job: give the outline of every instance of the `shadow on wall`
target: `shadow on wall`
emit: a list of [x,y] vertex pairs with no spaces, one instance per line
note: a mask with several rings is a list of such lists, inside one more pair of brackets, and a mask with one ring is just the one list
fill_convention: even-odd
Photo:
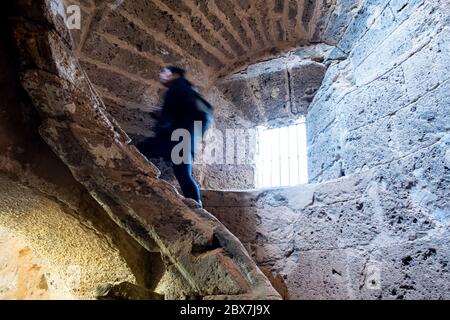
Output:
[[[289,299],[288,289],[285,281],[286,277],[282,274],[278,268],[278,264],[282,263],[287,252],[291,251],[286,242],[289,238],[285,237],[286,229],[286,224],[290,223],[285,217],[283,212],[276,212],[273,210],[262,210],[258,205],[258,199],[264,192],[251,191],[243,192],[211,191],[207,190],[201,195],[206,209],[210,212],[226,226],[242,243],[248,252],[260,268],[268,278],[274,287],[284,299]],[[277,240],[272,239],[275,236]]]

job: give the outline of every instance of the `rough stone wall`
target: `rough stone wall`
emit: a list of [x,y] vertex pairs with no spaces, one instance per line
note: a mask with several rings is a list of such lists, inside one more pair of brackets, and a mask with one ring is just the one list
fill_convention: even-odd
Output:
[[[283,21],[295,26],[300,20],[311,39],[337,48],[330,53],[330,64],[324,81],[312,104],[294,110],[307,109],[310,150],[310,178],[317,183],[289,189],[247,192],[204,192],[204,205],[238,237],[281,295],[286,298],[362,298],[375,299],[450,298],[448,251],[450,165],[448,53],[448,1],[366,0],[361,7],[358,1],[323,2],[323,10],[308,0],[298,20],[280,19],[295,16],[292,1],[278,1],[273,15],[261,17],[261,24],[269,26],[267,35],[259,34],[265,43],[277,41],[279,48],[296,34],[282,32]],[[140,236],[151,233],[161,236],[159,244],[171,259],[157,289],[173,298],[219,292],[213,284],[192,290],[192,283],[204,280],[195,271],[198,266],[216,272],[223,252],[238,252],[237,271],[248,267],[256,278],[249,279],[249,283],[272,290],[235,240],[217,221],[188,201],[184,201],[166,184],[158,180],[156,170],[142,162],[133,149],[123,144],[124,133],[105,119],[94,93],[80,92],[71,85],[83,79],[70,76],[79,71],[65,47],[55,37],[65,37],[64,33],[43,38],[34,33],[33,37],[50,48],[53,59],[49,67],[47,56],[32,56],[38,70],[27,73],[26,84],[47,122],[40,130],[56,152],[91,192],[102,190],[97,199],[111,212],[122,217],[121,204],[130,202],[129,189],[142,190],[132,208],[134,213],[159,228],[168,225],[161,235],[154,230],[136,231],[144,222],[126,226],[142,242]],[[165,40],[160,33],[147,31],[151,20],[141,21],[135,6],[124,12],[111,9],[106,2],[86,0],[81,3],[90,18],[89,26],[111,28],[104,32],[90,32],[91,27],[75,35],[77,53],[112,113],[128,132],[137,136],[147,130],[156,87],[149,86],[141,79],[153,74],[133,64],[138,56],[129,56],[130,52],[143,56],[151,49],[165,57]],[[104,226],[88,210],[106,216],[62,163],[37,136],[36,114],[19,111],[30,102],[19,99],[17,82],[8,77],[16,71],[6,68],[2,78],[0,129],[1,171],[45,194],[44,201],[51,197],[50,205],[63,205],[62,214],[86,215],[76,221],[95,221],[102,234],[111,235],[123,257],[136,280],[145,278],[132,262],[138,255],[135,242],[121,239],[110,225]],[[246,18],[240,10],[233,17],[230,2],[181,1],[211,15],[199,16],[220,32],[220,43],[231,42],[236,35],[243,44],[257,43],[245,35],[249,28],[235,29],[232,20]],[[188,63],[200,81],[220,70],[226,73],[237,66],[232,63],[221,69],[213,57],[195,45],[195,51],[208,66],[195,67],[196,61]],[[179,236],[186,241],[173,245],[171,235],[181,232],[173,226],[191,223],[203,237],[199,239]],[[180,3],[150,1],[144,12],[158,14],[161,8],[175,10]],[[91,142],[85,146],[86,131],[77,125],[79,118],[97,121]],[[175,39],[189,40],[172,25],[168,46],[181,54]],[[242,1],[238,5],[251,10],[268,8],[271,3]],[[211,89],[211,99],[231,105],[217,87]],[[223,109],[222,121],[234,124],[235,109]],[[169,206],[148,209],[149,199],[159,205],[162,199],[172,199]],[[108,57],[93,44],[107,38]],[[61,100],[52,100],[42,92],[42,83]],[[109,175],[111,164],[120,166],[122,176]],[[250,126],[258,116],[242,109],[250,118],[242,124]],[[186,16],[174,17],[173,11],[166,10],[173,19],[186,23]],[[238,290],[231,279],[224,291]],[[164,219],[161,213],[180,219],[173,223]],[[54,119],[71,129],[66,131],[55,125]],[[105,152],[89,149],[92,143]],[[95,182],[115,181],[114,186]],[[125,29],[115,28],[114,21],[119,22]],[[23,47],[29,49],[30,42],[22,41]],[[157,40],[145,40],[155,33]],[[245,73],[250,82],[259,82]],[[127,41],[137,41],[132,49]],[[142,115],[141,106],[150,108]],[[122,32],[113,38],[109,32]],[[89,53],[82,53],[85,43]],[[147,32],[135,32],[142,27]],[[113,200],[104,194],[114,194]]]
[[[205,137],[205,146],[212,150],[216,145],[219,150],[226,150],[221,156],[204,165],[197,166],[202,187],[213,189],[247,189],[255,187],[255,158],[258,146],[258,138],[256,128],[260,126],[271,127],[286,126],[294,123],[304,117],[309,106],[321,84],[328,65],[335,58],[331,55],[334,51],[334,47],[321,44],[296,49],[276,58],[263,61],[249,65],[244,69],[217,82],[207,97],[215,107],[215,125],[210,135]],[[233,149],[231,141],[237,146],[230,164],[226,153]],[[230,136],[235,136],[234,141],[227,136],[227,129]],[[242,149],[243,157],[237,157]]]
[[[9,234],[18,241],[17,247],[11,246],[8,256],[2,256],[3,260],[1,265],[0,278],[3,284],[0,291],[5,298],[31,298],[54,299],[60,298],[67,299],[95,299],[97,286],[106,283],[127,282],[136,283],[136,279],[126,261],[116,246],[106,234],[102,234],[84,221],[80,221],[76,216],[67,214],[58,202],[53,201],[45,196],[0,175],[0,225],[5,234]],[[24,284],[36,282],[34,290]],[[28,262],[26,251],[33,252]],[[13,252],[15,248],[18,255],[14,260]],[[33,255],[37,255],[36,261],[33,265]],[[45,269],[45,273],[39,273],[39,269]]]
[[62,284],[53,276],[50,282],[47,277],[51,272],[37,253],[24,242],[0,227],[0,300],[34,300],[71,299],[72,295],[66,291],[60,289],[64,287],[64,283]]
[[348,27],[342,39],[336,46],[348,54],[348,59],[333,63],[328,70],[324,83],[309,109],[307,117],[309,156],[309,177],[311,181],[324,181],[362,171],[404,158],[440,141],[448,132],[450,98],[448,77],[450,61],[449,47],[449,14],[448,1],[414,1],[368,1]]
[[277,289],[286,297],[293,299],[445,299],[450,297],[448,232],[450,223],[450,157],[449,34],[449,1],[387,1],[365,1],[349,25],[344,29],[342,38],[332,42],[336,45],[341,60],[331,62],[321,87],[307,111],[310,179],[315,183],[288,189],[245,192],[228,192],[212,191],[203,193],[205,206],[239,237],[262,269],[278,280]]
[[237,192],[207,191],[203,193],[205,207],[219,219],[239,238],[260,267],[273,281],[277,290],[286,298],[293,299],[450,299],[450,248],[448,244],[450,220],[449,184],[450,180],[450,135],[440,141],[404,158],[365,172],[318,184],[310,184],[287,189]]

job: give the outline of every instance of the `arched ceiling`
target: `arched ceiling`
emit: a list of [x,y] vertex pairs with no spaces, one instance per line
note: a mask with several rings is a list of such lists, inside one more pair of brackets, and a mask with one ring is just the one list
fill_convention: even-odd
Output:
[[[319,42],[336,43],[348,24],[352,13],[361,0],[87,0],[65,0],[66,5],[79,4],[82,10],[82,30],[73,30],[77,53],[83,66],[103,97],[110,111],[120,121],[128,123],[127,132],[140,131],[152,126],[151,112],[157,108],[162,89],[158,83],[158,73],[162,66],[169,64],[178,64],[187,68],[191,79],[199,88],[208,88],[217,79],[244,65],[289,49]],[[127,113],[122,112],[123,107],[127,107]]]

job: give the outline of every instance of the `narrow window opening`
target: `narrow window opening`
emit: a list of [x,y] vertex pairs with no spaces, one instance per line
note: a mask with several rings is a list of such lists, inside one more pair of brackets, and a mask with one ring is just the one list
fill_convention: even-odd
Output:
[[286,127],[274,128],[258,127],[258,148],[256,160],[256,187],[261,188],[288,187],[308,183],[307,167],[306,125],[304,117],[301,120],[294,124]]

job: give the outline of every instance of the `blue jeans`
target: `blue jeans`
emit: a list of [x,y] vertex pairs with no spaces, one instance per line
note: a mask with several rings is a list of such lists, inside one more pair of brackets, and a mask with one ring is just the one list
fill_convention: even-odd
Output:
[[192,165],[195,152],[198,142],[198,140],[194,138],[194,128],[192,125],[188,130],[191,135],[191,152],[189,152],[189,160],[185,163],[175,164],[170,157],[171,151],[175,143],[166,137],[162,138],[161,137],[149,138],[138,144],[136,146],[141,153],[148,158],[164,158],[164,160],[171,163],[176,177],[183,193],[186,198],[191,198],[201,204],[200,193],[199,187],[192,175]]
[[183,193],[186,198],[190,198],[196,201],[201,204],[200,194],[200,190],[198,184],[192,176],[192,167],[193,153],[191,153],[190,160],[186,163],[176,164],[172,163],[173,168],[175,176],[177,179]]

